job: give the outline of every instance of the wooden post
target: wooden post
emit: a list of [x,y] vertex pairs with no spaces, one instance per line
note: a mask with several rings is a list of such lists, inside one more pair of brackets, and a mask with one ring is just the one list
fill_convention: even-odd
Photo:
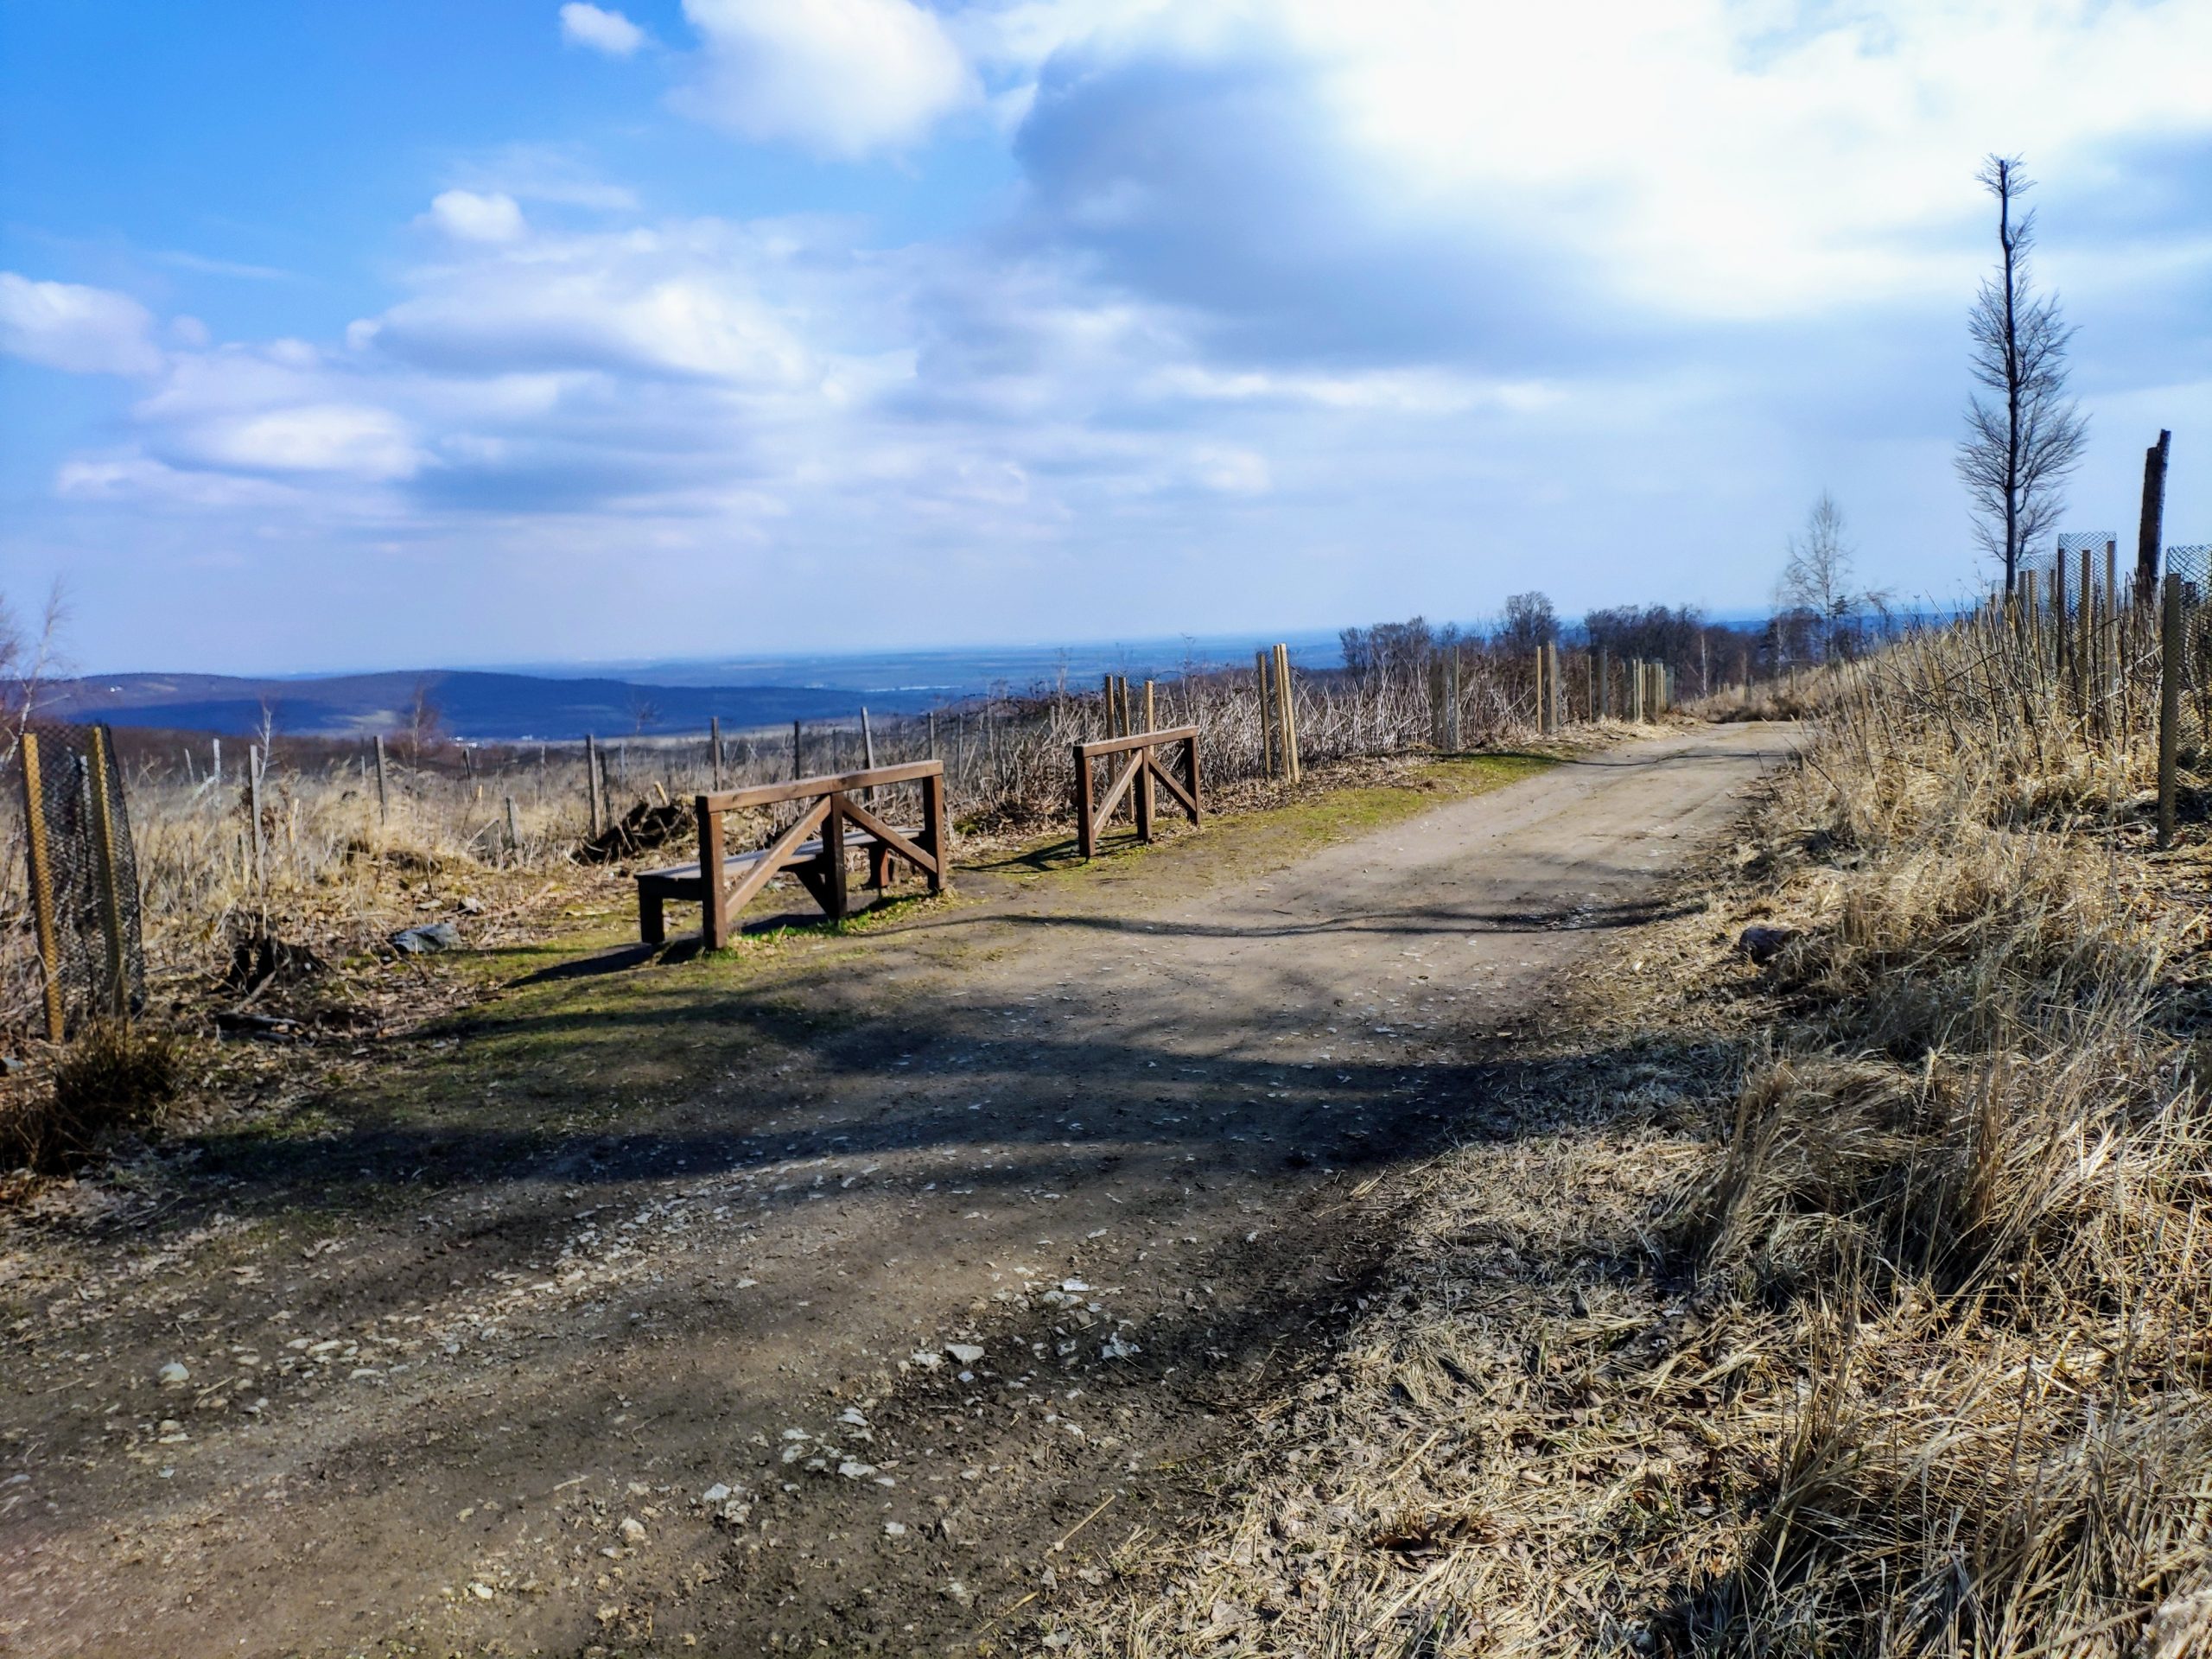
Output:
[[248,791],[251,822],[251,841],[256,885],[265,891],[267,881],[262,810],[263,758],[260,747],[249,746]]
[[[388,823],[388,793],[385,741],[381,734],[374,738],[377,793],[380,823]],[[217,750],[217,761],[219,769],[219,749]]]
[[514,797],[508,795],[504,798],[504,803],[509,855],[511,861],[519,857],[519,838]]
[[129,990],[113,803],[109,785],[110,734],[105,724],[92,727],[90,768],[96,875],[99,891],[102,925],[109,977],[109,1000],[113,1015],[120,1020],[129,1015]]
[[710,717],[711,779],[713,789],[718,792],[723,789],[725,782],[725,761],[723,741],[718,715]]
[[849,906],[844,839],[846,824],[845,799],[842,793],[832,791],[827,798],[828,810],[822,826],[823,899],[824,910],[833,920],[847,916]]
[[722,814],[708,796],[700,796],[694,804],[700,844],[699,866],[702,878],[702,938],[706,950],[721,950],[728,945],[730,925],[728,888],[725,877]]
[[[1139,774],[1134,783],[1136,792],[1135,810],[1140,838],[1148,841],[1151,837],[1155,804],[1154,781],[1150,765],[1151,755],[1149,750],[1141,753]],[[1152,679],[1142,681],[1141,720],[1143,731],[1148,733],[1155,728],[1155,685]]]
[[[1195,731],[1186,741],[1185,775],[1192,802],[1192,819],[1194,829],[1202,827],[1203,804],[1198,736]],[[1195,727],[1195,715],[1192,723]]]
[[927,716],[927,758],[937,760],[939,757],[938,723],[938,715],[936,709],[931,709]]
[[211,777],[215,788],[219,789],[223,780],[223,773],[220,738],[217,737],[211,740]]
[[795,781],[804,776],[801,721],[796,717],[792,723],[791,753],[792,760],[792,778]]
[[1259,706],[1261,758],[1263,778],[1274,776],[1274,761],[1273,702],[1268,687],[1268,670],[1269,652],[1258,649],[1255,652],[1255,680]]
[[2160,709],[2158,771],[2158,846],[2163,849],[2172,845],[2176,830],[2176,780],[2181,701],[2180,689],[2184,642],[2183,593],[2180,577],[2170,569],[2164,576],[2161,629]]
[[925,848],[931,855],[937,868],[927,874],[927,887],[932,893],[942,893],[949,887],[950,843],[945,777],[941,770],[925,778],[923,784],[925,831],[929,838]]
[[1545,702],[1543,652],[1540,644],[1535,653],[1533,671],[1534,678],[1534,717],[1539,736],[1543,734],[1547,728],[1545,723]]
[[585,741],[585,755],[590,835],[596,839],[604,829],[601,774],[594,735],[588,733]]
[[1609,648],[1601,645],[1597,654],[1596,695],[1592,701],[1597,718],[1602,721],[1610,717],[1610,670]]
[[2139,538],[2133,595],[2138,609],[2148,609],[2156,593],[2161,550],[2166,477],[2171,444],[2171,431],[2161,430],[2158,442],[2146,449],[2139,528]]
[[[874,770],[876,765],[875,752],[868,709],[863,704],[861,709],[861,722],[862,742],[862,758],[864,769]],[[863,791],[863,801],[873,802],[875,793],[872,785]]]
[[2092,550],[2086,543],[2079,550],[2079,580],[2076,596],[2077,612],[2075,651],[2077,705],[2083,719],[2088,718],[2095,683],[2094,640],[2095,594]]
[[1447,677],[1448,714],[1447,735],[1451,752],[1456,754],[1463,751],[1463,734],[1461,708],[1461,654],[1459,647],[1454,645],[1449,663]]
[[1284,777],[1294,785],[1303,781],[1298,747],[1294,697],[1287,643],[1278,643],[1274,647],[1275,686],[1278,709],[1278,739]]
[[1095,856],[1096,832],[1095,816],[1092,760],[1081,744],[1074,745],[1076,805],[1078,855],[1085,861]]
[[42,995],[48,1039],[58,1045],[65,1039],[65,1019],[51,865],[47,834],[38,735],[26,731],[20,739],[27,841],[28,879],[42,983]]

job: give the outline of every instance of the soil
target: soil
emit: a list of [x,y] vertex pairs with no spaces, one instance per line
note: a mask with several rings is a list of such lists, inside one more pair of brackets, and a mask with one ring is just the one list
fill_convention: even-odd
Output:
[[1196,1503],[1247,1402],[1286,1386],[1357,1311],[1389,1249],[1407,1174],[1469,1136],[1513,1134],[1516,1103],[1491,1085],[1500,1059],[1545,1028],[1560,976],[1597,959],[1635,973],[1637,928],[1667,912],[1689,858],[1736,818],[1741,791],[1788,753],[1788,728],[1738,724],[1602,751],[1326,844],[1237,857],[1236,823],[1072,872],[1015,859],[963,877],[954,900],[893,906],[847,930],[789,930],[770,915],[729,955],[513,952],[508,986],[382,1060],[201,1132],[85,1209],[16,1226],[0,1259],[6,1328],[0,1449],[0,1650],[28,1654],[1007,1652],[1057,1598],[1079,1596]]

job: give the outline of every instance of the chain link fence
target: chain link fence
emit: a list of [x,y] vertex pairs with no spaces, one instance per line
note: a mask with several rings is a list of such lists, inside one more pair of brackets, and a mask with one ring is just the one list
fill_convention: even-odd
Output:
[[16,849],[25,882],[8,917],[18,973],[34,1025],[58,1041],[94,1019],[126,1017],[142,1008],[146,989],[141,892],[123,777],[106,728],[36,724],[21,734],[12,757],[10,790],[20,815]]

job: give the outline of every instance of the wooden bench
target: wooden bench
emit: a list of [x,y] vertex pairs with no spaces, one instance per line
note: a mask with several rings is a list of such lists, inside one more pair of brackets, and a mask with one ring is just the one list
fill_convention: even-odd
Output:
[[[666,938],[663,907],[670,900],[700,903],[702,912],[702,938],[709,950],[727,946],[734,918],[770,880],[786,870],[794,874],[830,918],[849,913],[846,861],[855,851],[868,855],[870,887],[886,886],[893,858],[912,864],[936,893],[949,885],[950,848],[943,762],[928,760],[699,796],[696,799],[701,850],[700,861],[638,874],[641,940],[657,945]],[[807,803],[796,819],[760,850],[732,855],[723,849],[723,819],[730,812],[794,801]],[[861,791],[918,783],[922,790],[924,822],[917,827],[894,828],[855,796]]]
[[[1198,727],[1185,726],[1073,744],[1074,792],[1079,855],[1086,860],[1096,856],[1098,834],[1127,796],[1131,796],[1138,836],[1147,842],[1152,839],[1155,785],[1164,788],[1198,827],[1202,820]],[[1095,761],[1126,754],[1128,760],[1107,787],[1103,801],[1094,804]],[[1183,746],[1185,779],[1178,780],[1155,755],[1154,750]]]

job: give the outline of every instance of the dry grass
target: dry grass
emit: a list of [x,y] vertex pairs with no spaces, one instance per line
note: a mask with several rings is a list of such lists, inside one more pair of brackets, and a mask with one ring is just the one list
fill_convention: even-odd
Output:
[[[1262,1406],[1215,1522],[1122,1561],[1115,1592],[1047,1632],[1070,1651],[1129,1655],[2076,1656],[2172,1659],[2212,1652],[2212,1123],[2201,1077],[2206,861],[2196,853],[2152,859],[2139,810],[2150,760],[2147,676],[2069,684],[2032,639],[1993,620],[1912,641],[1828,681],[1808,758],[1769,798],[1714,910],[1643,944],[1643,982],[1529,1078],[1515,1121],[1415,1180],[1392,1287],[1298,1397]],[[1753,918],[1796,935],[1764,972],[1727,953],[1735,929]]]

